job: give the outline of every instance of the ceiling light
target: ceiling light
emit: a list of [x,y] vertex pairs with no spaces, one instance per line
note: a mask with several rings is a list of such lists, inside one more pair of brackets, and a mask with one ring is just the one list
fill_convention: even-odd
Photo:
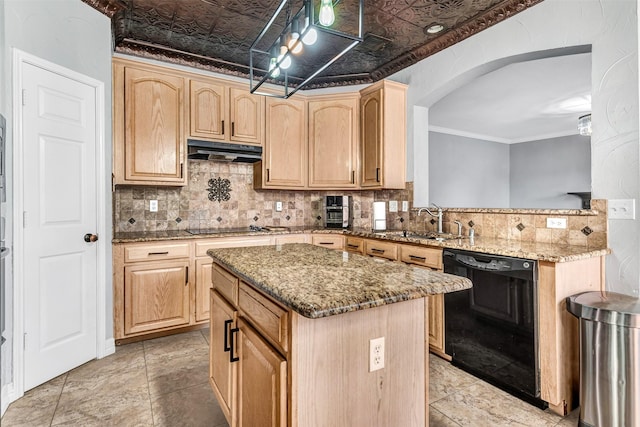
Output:
[[[303,87],[363,40],[364,0],[340,0],[334,5],[333,0],[281,0],[280,4],[268,22],[250,47],[249,71],[250,77],[250,92],[273,97],[287,98]],[[257,92],[258,88],[268,80],[272,82],[283,85],[284,94],[275,94],[271,92]],[[357,14],[358,19],[348,19],[338,20],[344,24],[335,26],[343,28],[330,28],[336,21],[336,13]],[[312,49],[303,49],[303,45],[311,46],[317,42],[322,32],[322,43]],[[279,31],[279,35],[269,46],[267,36],[273,37],[274,31]],[[314,20],[314,10],[320,10],[318,21]],[[291,9],[295,3],[301,4],[297,11]],[[303,31],[299,29],[302,18],[304,23]],[[331,58],[322,60],[318,64],[318,58]],[[275,46],[277,55],[273,55]]]
[[580,135],[585,136],[589,136],[592,134],[591,121],[591,114],[587,114],[587,115],[580,116],[578,119],[578,130]]
[[332,0],[321,0],[321,5],[319,13],[319,23],[326,27],[330,26],[334,23],[335,19],[335,15],[334,13]]
[[444,30],[444,25],[436,23],[425,27],[425,32],[429,34],[435,34],[440,32]]

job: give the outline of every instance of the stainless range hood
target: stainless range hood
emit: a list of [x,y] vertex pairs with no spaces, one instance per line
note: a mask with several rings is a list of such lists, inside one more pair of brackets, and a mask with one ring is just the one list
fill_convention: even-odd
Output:
[[221,142],[214,142],[188,139],[188,158],[196,160],[224,161],[231,162],[236,162],[253,163],[261,160],[262,151],[262,147],[258,146],[250,145],[233,144]]

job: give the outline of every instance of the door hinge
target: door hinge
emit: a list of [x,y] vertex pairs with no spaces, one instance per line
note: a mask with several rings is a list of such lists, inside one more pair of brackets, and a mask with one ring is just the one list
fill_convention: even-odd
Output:
[[26,93],[26,89],[22,89],[21,97],[22,105],[23,106],[27,105],[26,104],[26,98],[27,94]]

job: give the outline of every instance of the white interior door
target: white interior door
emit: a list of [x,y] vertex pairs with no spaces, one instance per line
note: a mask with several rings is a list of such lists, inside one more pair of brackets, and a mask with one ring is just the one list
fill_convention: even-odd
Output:
[[22,114],[24,191],[24,377],[24,389],[28,390],[97,356],[96,320],[97,252],[95,243],[85,241],[84,235],[97,233],[96,174],[96,88],[25,62],[22,71],[23,110]]

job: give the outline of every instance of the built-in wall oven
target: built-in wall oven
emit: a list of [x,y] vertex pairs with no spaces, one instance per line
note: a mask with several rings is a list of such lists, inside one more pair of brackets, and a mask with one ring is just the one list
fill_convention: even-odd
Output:
[[444,272],[469,278],[473,283],[473,287],[467,290],[445,294],[445,352],[452,357],[452,364],[522,399],[543,408],[548,404],[540,399],[537,304],[537,263],[533,260],[490,255],[473,252],[445,249],[443,253]]

